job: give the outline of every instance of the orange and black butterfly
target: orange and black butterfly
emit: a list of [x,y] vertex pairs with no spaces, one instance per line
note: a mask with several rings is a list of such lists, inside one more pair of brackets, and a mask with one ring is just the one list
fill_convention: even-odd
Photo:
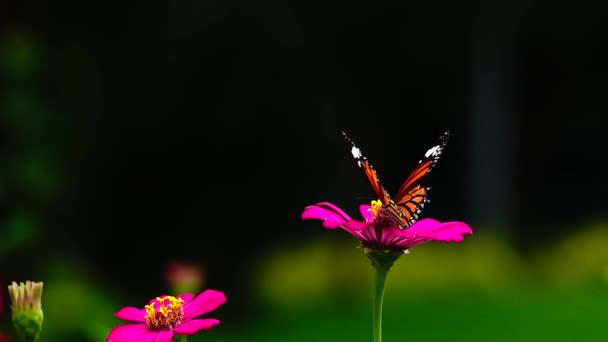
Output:
[[416,167],[410,174],[401,186],[395,196],[391,197],[387,191],[381,184],[376,172],[365,156],[362,155],[361,151],[347,135],[344,131],[342,133],[347,141],[352,145],[351,152],[357,163],[363,170],[379,200],[385,213],[397,223],[401,228],[407,228],[418,219],[418,215],[425,204],[429,202],[427,195],[430,188],[421,186],[420,183],[421,179],[431,171],[441,156],[447,144],[450,132],[446,131],[438,140],[436,144],[427,151]]

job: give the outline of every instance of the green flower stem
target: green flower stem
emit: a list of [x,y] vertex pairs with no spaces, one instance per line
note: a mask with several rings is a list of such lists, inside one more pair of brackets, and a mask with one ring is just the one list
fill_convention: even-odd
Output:
[[386,281],[390,268],[374,268],[375,273],[374,278],[373,314],[373,330],[374,342],[382,342],[382,319],[383,299]]
[[181,335],[175,334],[172,340],[172,342],[186,342],[187,340],[187,336],[185,335]]
[[374,270],[374,283],[373,306],[373,330],[374,342],[382,342],[382,312],[384,291],[388,275],[391,268],[395,261],[404,254],[404,251],[378,250],[365,247],[364,252],[371,262]]

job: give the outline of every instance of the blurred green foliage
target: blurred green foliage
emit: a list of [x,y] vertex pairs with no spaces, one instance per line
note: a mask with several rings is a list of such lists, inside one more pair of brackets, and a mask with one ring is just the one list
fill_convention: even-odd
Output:
[[[417,247],[397,261],[389,277],[385,302],[385,337],[387,341],[476,341],[599,340],[606,337],[603,327],[608,299],[608,252],[602,247],[608,245],[608,225],[596,224],[577,231],[525,258],[514,251],[505,240],[483,235],[483,227],[461,244],[431,243]],[[327,232],[320,239],[295,246],[279,248],[261,258],[255,289],[258,305],[253,316],[224,317],[224,309],[233,304],[234,298],[227,292],[228,302],[207,316],[221,318],[222,324],[210,332],[204,332],[188,340],[197,341],[369,341],[371,337],[371,271],[368,262],[352,238],[343,232]],[[99,282],[101,276],[74,260],[48,260],[43,301],[45,320],[41,341],[102,341],[112,327],[123,322],[112,316],[122,306],[142,307],[149,298],[140,298],[135,303],[123,302]],[[3,322],[4,330],[11,331],[10,327]]]

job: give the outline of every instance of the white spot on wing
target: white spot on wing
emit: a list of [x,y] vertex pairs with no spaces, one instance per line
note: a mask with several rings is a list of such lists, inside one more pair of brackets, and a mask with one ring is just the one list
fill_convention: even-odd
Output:
[[361,150],[355,146],[353,146],[351,150],[351,152],[354,158],[358,160],[362,158]]
[[441,147],[440,145],[436,145],[429,149],[425,154],[425,158],[429,158],[431,156],[435,157],[439,155],[441,151]]
[[361,160],[364,159],[362,156],[361,150],[355,146],[353,145],[352,149],[351,147],[351,152],[353,156],[357,161],[357,165],[360,167],[362,167],[362,165]]

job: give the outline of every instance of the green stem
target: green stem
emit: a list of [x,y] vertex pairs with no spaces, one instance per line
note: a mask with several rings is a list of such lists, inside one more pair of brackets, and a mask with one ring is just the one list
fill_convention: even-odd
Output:
[[374,271],[375,275],[374,284],[373,309],[373,328],[374,342],[382,342],[382,317],[383,299],[386,281],[390,268],[378,267],[374,267]]
[[395,261],[404,254],[404,251],[399,250],[395,251],[391,250],[381,250],[365,247],[364,250],[365,255],[370,259],[374,273],[374,284],[373,307],[373,330],[374,342],[382,342],[382,309],[385,286],[389,272]]
[[175,334],[173,337],[172,342],[186,342],[187,340],[187,336],[185,335],[179,335]]

